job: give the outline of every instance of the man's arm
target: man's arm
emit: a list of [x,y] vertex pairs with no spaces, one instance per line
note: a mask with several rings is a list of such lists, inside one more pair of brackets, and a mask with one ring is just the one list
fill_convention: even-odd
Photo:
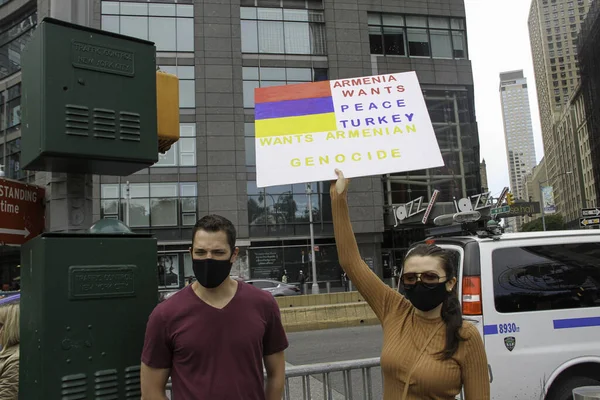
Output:
[[[264,357],[264,360],[267,377],[265,392],[266,400],[282,400],[285,381],[285,359],[284,352],[282,351]],[[148,400],[144,398],[143,400]]]
[[165,391],[166,386],[170,373],[170,369],[158,369],[152,368],[143,363],[141,365],[141,389],[142,395],[141,400],[168,400]]

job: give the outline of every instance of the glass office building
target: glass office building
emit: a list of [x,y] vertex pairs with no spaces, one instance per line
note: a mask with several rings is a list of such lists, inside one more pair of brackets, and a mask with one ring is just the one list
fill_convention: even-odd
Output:
[[467,48],[464,4],[449,0],[409,7],[387,0],[376,6],[366,0],[339,1],[307,0],[223,0],[215,4],[201,1],[107,1],[93,0],[94,20],[101,29],[155,41],[159,68],[177,75],[180,80],[180,141],[153,166],[128,177],[99,176],[94,179],[94,217],[127,220],[134,231],[154,233],[159,242],[158,266],[162,287],[180,287],[192,273],[189,252],[193,226],[198,218],[208,213],[222,214],[236,224],[241,255],[233,270],[243,277],[280,277],[285,268],[290,281],[295,281],[300,270],[309,271],[311,263],[309,220],[311,212],[314,220],[315,250],[319,281],[339,282],[341,274],[333,234],[328,182],[312,182],[312,209],[309,209],[305,185],[288,185],[257,189],[254,144],[254,89],[260,87],[417,70],[446,165],[432,170],[354,179],[350,205],[354,229],[364,261],[382,277],[387,276],[410,242],[423,237],[425,227],[417,214],[395,227],[392,208],[423,196],[425,205],[434,190],[441,190],[432,216],[454,209],[453,199],[480,193],[479,144],[474,114],[472,73]]

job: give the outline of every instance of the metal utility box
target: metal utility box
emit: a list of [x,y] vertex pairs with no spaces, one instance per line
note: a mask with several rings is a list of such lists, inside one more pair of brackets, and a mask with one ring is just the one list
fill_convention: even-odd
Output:
[[158,159],[156,76],[155,46],[150,42],[81,26],[46,17],[37,27],[22,56],[22,141],[21,164],[23,169],[125,176],[154,164]]
[[20,399],[64,400],[69,399],[140,399],[140,366],[145,330],[149,315],[158,302],[156,258],[157,254],[157,240],[149,235],[127,234],[83,234],[45,233],[24,244],[21,250],[21,280]]

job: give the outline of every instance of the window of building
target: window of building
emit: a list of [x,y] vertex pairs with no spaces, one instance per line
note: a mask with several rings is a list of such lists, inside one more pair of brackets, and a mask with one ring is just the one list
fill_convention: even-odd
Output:
[[153,167],[196,166],[196,127],[195,123],[180,123],[180,139],[164,154],[159,154],[159,161],[153,165]]
[[369,13],[369,33],[371,54],[396,55],[402,56],[459,59],[467,58],[466,35],[464,19],[457,18],[433,17],[379,13]]
[[[256,182],[249,181],[247,185],[248,197],[248,215],[251,237],[286,235],[300,235],[307,231],[309,219],[308,197],[305,184],[285,185],[260,189],[256,187]],[[315,229],[319,229],[318,224],[326,231],[332,229],[331,223],[332,219],[329,194],[329,182],[311,183],[312,191],[311,197],[313,220],[315,224]],[[327,226],[323,226],[325,222]]]
[[196,95],[195,90],[195,66],[160,66],[159,68],[163,71],[176,75],[179,79],[179,108],[195,108],[195,99]]
[[102,1],[102,29],[105,30],[155,42],[157,51],[174,52],[194,52],[194,6],[190,4],[143,3],[110,1]]
[[191,226],[195,225],[197,214],[197,182],[186,182],[174,183],[133,183],[129,185],[129,201],[127,197],[127,184],[101,184],[101,217],[119,219],[126,222],[129,217],[129,226],[133,228],[148,227],[170,227],[182,225]]
[[494,251],[492,255],[493,266],[495,307],[498,312],[505,313],[584,308],[600,306],[600,244],[596,243],[569,244],[501,249]]
[[245,123],[244,126],[245,143],[246,159],[246,166],[256,166],[256,153],[255,134],[255,130],[254,123]]
[[327,69],[295,68],[246,67],[243,67],[243,102],[245,108],[254,108],[254,89],[260,87],[276,86],[297,83],[328,80]]
[[8,133],[9,133],[19,128],[21,123],[21,82],[0,93],[0,128],[3,129],[5,125]]
[[[22,138],[16,138],[16,139],[9,141],[4,144],[0,144],[0,165],[2,165],[5,173],[5,177],[10,179],[19,180],[26,176],[26,172],[20,168],[21,139]],[[3,158],[6,151],[6,159]]]
[[241,7],[242,53],[292,54],[313,55],[326,55],[326,34],[323,11],[304,9],[270,8]]
[[21,70],[21,55],[26,45],[33,34],[37,21],[37,12],[34,12],[23,19],[6,28],[0,35],[0,80]]
[[303,8],[322,10],[323,8],[323,0],[258,0],[241,0],[241,7],[279,7],[288,8],[305,9]]

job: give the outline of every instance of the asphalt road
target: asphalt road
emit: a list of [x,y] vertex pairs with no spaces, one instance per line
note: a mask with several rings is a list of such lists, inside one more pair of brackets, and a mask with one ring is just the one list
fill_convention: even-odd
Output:
[[[286,353],[286,361],[293,365],[299,365],[369,358],[380,356],[382,341],[382,328],[378,326],[370,326],[292,333],[288,335],[290,346]],[[380,368],[376,368],[371,371],[372,377],[373,399],[382,399],[382,382]],[[364,394],[360,370],[352,373],[352,389],[354,398],[362,399]],[[331,376],[333,389],[344,395],[344,385],[342,373],[336,373]],[[314,376],[317,380],[322,381],[322,376]]]

